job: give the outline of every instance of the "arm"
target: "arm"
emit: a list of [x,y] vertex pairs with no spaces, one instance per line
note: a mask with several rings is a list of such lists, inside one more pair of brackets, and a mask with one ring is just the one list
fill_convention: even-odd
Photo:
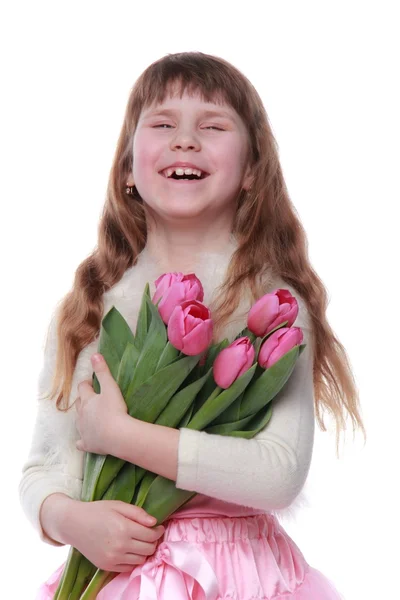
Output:
[[[292,288],[292,292],[299,300],[299,314],[294,325],[303,328],[304,341],[307,345],[297,362],[290,378],[274,401],[273,415],[268,425],[251,440],[224,436],[195,431],[185,428],[178,430],[142,422],[128,417],[122,422],[115,453],[120,457],[175,481],[178,488],[193,491],[226,501],[263,510],[279,509],[290,505],[304,485],[310,466],[313,446],[314,432],[313,354],[310,323],[305,304]],[[290,289],[287,284],[280,286]]]
[[[178,488],[190,490],[226,501],[267,511],[284,508],[290,505],[299,493],[304,485],[311,463],[314,435],[314,422],[313,353],[310,322],[306,306],[294,290],[290,290],[297,297],[299,305],[299,313],[294,325],[302,328],[304,335],[304,341],[307,345],[297,361],[291,376],[274,401],[272,417],[268,425],[251,440],[214,435],[182,428],[178,451],[179,461],[177,484]],[[290,289],[287,284],[280,286]]]
[[[59,546],[66,542],[62,539],[54,539],[42,527],[40,512],[43,503],[48,496],[55,494],[48,502],[54,503],[59,495],[76,500],[80,498],[83,474],[83,453],[79,452],[75,446],[78,435],[75,424],[75,408],[65,412],[57,411],[54,400],[39,400],[36,418],[29,455],[22,468],[22,475],[19,486],[20,502],[27,517],[39,534],[40,538],[47,543]],[[49,391],[52,377],[54,372],[57,345],[56,324],[56,315],[54,315],[50,324],[49,333],[44,355],[44,363],[39,377],[38,388],[39,395]],[[92,370],[89,357],[96,349],[96,342],[83,349],[79,356],[72,381],[71,400],[77,396],[77,384],[83,379],[91,378]]]
[[41,525],[41,529],[44,534],[43,539],[54,545],[74,545],[70,536],[71,530],[71,517],[76,509],[77,501],[62,493],[53,493],[46,497],[41,506],[39,516],[39,520]]

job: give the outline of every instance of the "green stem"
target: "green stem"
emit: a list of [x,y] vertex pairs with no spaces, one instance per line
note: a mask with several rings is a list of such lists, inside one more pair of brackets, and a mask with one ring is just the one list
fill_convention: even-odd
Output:
[[91,579],[94,575],[97,569],[86,557],[82,556],[81,562],[79,566],[78,573],[73,588],[68,596],[68,600],[79,600],[81,596],[87,587]]
[[117,574],[113,572],[109,572],[98,569],[89,584],[85,591],[80,598],[80,600],[95,600],[97,595]]
[[58,587],[55,593],[53,600],[68,600],[70,592],[73,590],[75,583],[80,563],[82,556],[80,552],[75,548],[71,547],[69,554],[68,559],[64,568],[63,574]]

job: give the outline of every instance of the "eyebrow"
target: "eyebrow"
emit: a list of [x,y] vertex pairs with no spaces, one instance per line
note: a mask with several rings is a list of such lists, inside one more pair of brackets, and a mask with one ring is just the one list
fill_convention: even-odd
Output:
[[[235,116],[223,110],[206,110],[201,112],[203,116],[207,118],[214,117],[218,117],[227,118],[233,121],[237,120],[233,117]],[[181,111],[173,109],[164,109],[160,108],[150,112],[144,115],[144,118],[156,117],[161,115],[164,116],[172,116]]]

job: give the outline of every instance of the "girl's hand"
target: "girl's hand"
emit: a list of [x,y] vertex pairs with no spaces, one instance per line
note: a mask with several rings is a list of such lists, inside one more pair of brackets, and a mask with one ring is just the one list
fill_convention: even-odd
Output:
[[118,431],[121,420],[127,418],[128,414],[127,407],[118,385],[112,376],[105,360],[100,354],[94,354],[91,358],[93,368],[100,384],[101,390],[100,395],[94,392],[91,381],[87,380],[80,382],[78,386],[79,395],[76,401],[76,409],[77,413],[76,424],[81,438],[77,441],[76,446],[78,450],[104,455],[111,454],[118,438]]
[[143,564],[149,556],[155,552],[160,538],[164,533],[165,529],[162,525],[152,528],[147,521],[149,515],[141,508],[121,501],[103,500],[88,502],[78,502],[74,509],[73,517],[70,521],[69,535],[71,544],[85,556],[98,568],[106,571],[117,572],[124,572],[131,571],[134,565]]

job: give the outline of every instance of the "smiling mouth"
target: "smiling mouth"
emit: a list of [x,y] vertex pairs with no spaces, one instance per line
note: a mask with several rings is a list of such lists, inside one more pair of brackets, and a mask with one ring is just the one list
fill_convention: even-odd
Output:
[[158,173],[166,179],[171,181],[178,182],[193,182],[197,181],[198,182],[203,180],[209,176],[207,172],[196,170],[196,173],[183,173],[177,174],[175,171],[171,173],[172,169],[166,169]]
[[200,178],[193,175],[180,176],[176,176],[166,177],[167,176],[161,174],[166,180],[175,183],[186,184],[190,183],[193,184],[197,182],[201,182],[209,176],[205,175],[201,177]]

